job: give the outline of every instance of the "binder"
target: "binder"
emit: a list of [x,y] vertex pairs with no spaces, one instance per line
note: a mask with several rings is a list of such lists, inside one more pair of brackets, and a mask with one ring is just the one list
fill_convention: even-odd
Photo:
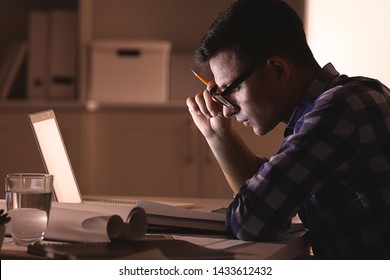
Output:
[[49,64],[48,68],[49,72],[48,79],[49,79],[48,96],[50,98],[75,98],[76,94],[76,64],[77,42],[77,15],[75,11],[63,10],[54,10],[49,12],[49,20],[50,24],[49,35]]
[[3,92],[3,88],[8,78],[8,74],[11,68],[14,61],[13,61],[17,51],[16,45],[14,44],[9,45],[3,55],[0,58],[0,95],[1,99],[5,99],[7,98],[8,92]]
[[26,42],[19,43],[15,43],[11,45],[9,49],[6,53],[6,57],[4,57],[4,64],[1,68],[1,72],[5,75],[1,77],[0,92],[0,96],[3,100],[7,98],[18,73],[26,56],[28,47]]
[[27,99],[45,99],[48,89],[48,81],[47,77],[48,73],[47,69],[48,63],[48,56],[47,58],[48,50],[49,28],[49,13],[42,11],[34,11],[29,14],[28,37],[29,50],[27,67]]

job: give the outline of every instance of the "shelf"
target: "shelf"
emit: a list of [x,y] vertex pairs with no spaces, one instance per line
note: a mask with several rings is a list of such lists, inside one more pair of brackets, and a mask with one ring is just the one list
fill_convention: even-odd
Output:
[[185,101],[171,101],[164,103],[150,103],[146,104],[138,103],[137,104],[129,103],[101,102],[91,101],[84,102],[72,100],[37,100],[33,101],[29,100],[8,100],[10,101],[0,102],[0,112],[23,112],[27,110],[34,111],[44,110],[50,108],[56,110],[78,111],[87,113],[102,112],[146,112],[144,113],[153,112],[168,112],[175,113],[173,112],[186,113],[188,110]]
[[11,101],[1,102],[0,105],[0,111],[9,113],[10,112],[18,112],[22,111],[23,112],[27,110],[32,111],[37,111],[46,109],[51,108],[58,110],[62,110],[81,111],[85,109],[85,105],[80,102],[73,100],[66,101],[64,100],[59,101],[59,100],[54,101],[52,100],[42,100],[38,101],[24,100],[9,100]]

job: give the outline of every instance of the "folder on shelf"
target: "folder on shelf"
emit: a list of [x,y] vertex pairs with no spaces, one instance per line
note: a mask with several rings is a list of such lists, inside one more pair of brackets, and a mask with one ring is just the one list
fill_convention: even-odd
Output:
[[50,11],[32,11],[29,16],[28,35],[29,54],[28,58],[27,79],[27,98],[31,99],[54,98],[75,98],[76,94],[76,84],[77,68],[76,64],[77,44],[77,12],[70,10],[54,10]]
[[28,43],[29,47],[27,75],[27,99],[42,99],[46,97],[48,86],[47,68],[48,58],[49,20],[49,13],[42,11],[34,11],[29,14],[28,35]]
[[14,82],[23,62],[26,57],[27,49],[27,42],[21,42],[19,43],[15,43],[11,44],[7,51],[2,59],[0,69],[0,95],[1,99],[6,99],[8,96]]
[[48,69],[49,73],[49,80],[48,97],[55,98],[74,98],[76,94],[76,64],[77,42],[77,15],[75,11],[61,10],[52,10],[49,15],[50,26],[49,33],[49,65]]

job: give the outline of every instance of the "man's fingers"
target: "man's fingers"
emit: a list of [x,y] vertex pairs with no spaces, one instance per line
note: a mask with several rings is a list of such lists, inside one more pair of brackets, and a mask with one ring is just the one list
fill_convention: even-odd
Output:
[[205,116],[209,118],[213,117],[212,116],[207,105],[205,98],[207,98],[208,93],[206,90],[201,93],[197,94],[195,97],[195,101],[199,109],[202,113]]
[[186,100],[186,104],[188,108],[190,113],[193,114],[200,115],[198,116],[202,115],[202,113],[199,109],[195,101],[195,97],[188,97]]

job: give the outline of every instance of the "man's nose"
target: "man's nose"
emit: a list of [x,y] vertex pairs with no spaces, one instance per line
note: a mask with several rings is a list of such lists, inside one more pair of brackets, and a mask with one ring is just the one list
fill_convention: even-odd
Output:
[[236,105],[234,108],[226,107],[228,106],[223,106],[223,115],[227,118],[228,118],[232,117],[238,113],[239,109],[240,108]]

